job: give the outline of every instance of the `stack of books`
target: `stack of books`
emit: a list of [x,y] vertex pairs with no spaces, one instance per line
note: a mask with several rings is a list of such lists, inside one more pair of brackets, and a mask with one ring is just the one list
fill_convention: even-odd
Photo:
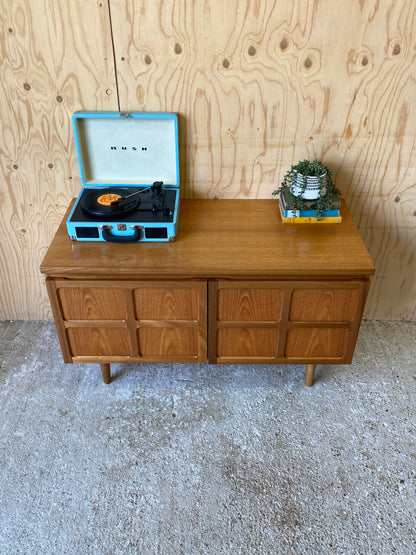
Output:
[[305,210],[292,210],[290,207],[292,194],[288,188],[286,188],[279,194],[279,207],[283,223],[340,223],[342,219],[340,211],[341,202],[339,198],[334,199],[330,209],[322,211],[322,217],[319,219],[317,215],[316,206],[316,200],[304,200]]

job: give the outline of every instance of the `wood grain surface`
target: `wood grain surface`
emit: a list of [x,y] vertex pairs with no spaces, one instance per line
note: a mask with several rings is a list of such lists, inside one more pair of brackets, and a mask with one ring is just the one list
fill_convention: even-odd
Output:
[[[122,249],[118,243],[73,242],[68,239],[65,219],[61,224],[41,265],[41,271],[47,276],[69,278],[76,284],[77,279],[103,280],[111,276],[133,280],[182,279],[252,279],[256,280],[294,278],[323,280],[344,277],[349,280],[353,278],[369,279],[374,273],[374,266],[344,201],[341,205],[342,224],[283,224],[279,215],[278,203],[271,199],[246,199],[196,200],[184,199],[181,204],[181,218],[177,239],[173,242],[132,242],[124,244]],[[145,308],[148,303],[143,295],[141,304],[139,295],[138,307]],[[168,301],[171,306],[173,298],[181,298],[171,293]],[[156,295],[159,304],[163,296]]]
[[377,268],[365,315],[371,318],[416,319],[416,263],[415,250],[416,206],[415,169],[416,80],[416,12],[413,0],[394,1],[334,2],[330,0],[277,2],[272,0],[212,2],[180,0],[129,2],[112,0],[116,59],[121,104],[124,109],[173,110],[181,114],[181,170],[183,195],[189,198],[268,198],[288,167],[299,159],[319,157],[334,168],[338,185],[347,201]]
[[81,185],[74,145],[71,116],[74,111],[81,109],[118,109],[107,2],[83,1],[1,0],[0,56],[0,159],[1,163],[0,190],[0,218],[2,234],[0,253],[0,318],[41,319],[51,317],[44,281],[39,272],[39,264],[58,226],[71,198],[77,194]]
[[134,281],[120,280],[86,281],[61,279],[63,280],[47,280],[65,362],[87,362],[93,359],[107,363],[119,360],[141,362],[205,362],[207,358],[207,285],[205,280],[164,281]]
[[0,143],[0,215],[4,236],[0,258],[1,294],[0,318],[48,318],[50,311],[38,266],[70,199],[81,186],[69,116],[76,109],[167,110],[179,113],[181,188],[183,198],[268,198],[290,165],[300,159],[318,157],[334,168],[337,184],[345,197],[376,267],[365,314],[367,318],[416,319],[416,186],[416,132],[416,13],[414,0],[369,0],[346,2],[327,0],[211,0],[82,0],[46,2],[42,0],[0,0],[2,24],[0,31],[1,60]]

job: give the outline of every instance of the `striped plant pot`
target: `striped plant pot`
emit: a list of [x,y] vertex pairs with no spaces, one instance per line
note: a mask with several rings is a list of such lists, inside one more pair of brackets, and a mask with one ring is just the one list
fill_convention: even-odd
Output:
[[[323,175],[319,177],[313,176],[306,176],[306,180],[307,182],[305,190],[302,194],[302,188],[304,183],[305,176],[296,172],[296,178],[295,183],[292,184],[291,191],[294,196],[300,196],[301,194],[303,199],[308,200],[313,200],[319,198],[319,196],[325,194],[326,190],[325,185],[327,181],[327,174],[323,174]],[[324,186],[322,188],[320,182],[323,182]]]

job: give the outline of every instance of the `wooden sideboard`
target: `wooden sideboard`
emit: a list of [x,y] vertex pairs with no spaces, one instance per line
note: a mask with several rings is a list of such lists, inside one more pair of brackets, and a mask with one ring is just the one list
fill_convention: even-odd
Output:
[[73,242],[68,237],[64,218],[42,262],[41,271],[45,276],[56,326],[65,363],[100,363],[105,383],[111,380],[110,363],[207,362],[211,364],[306,364],[306,385],[313,385],[315,364],[347,364],[351,362],[374,266],[345,203],[341,207],[343,222],[339,224],[282,224],[276,200],[183,200],[180,207],[179,232],[175,242],[115,244],[111,243]]

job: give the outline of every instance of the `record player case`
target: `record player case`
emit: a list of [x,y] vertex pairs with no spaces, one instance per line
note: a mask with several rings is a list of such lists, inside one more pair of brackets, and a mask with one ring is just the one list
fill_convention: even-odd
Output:
[[110,363],[194,362],[216,364],[306,364],[306,385],[312,385],[316,364],[347,364],[351,362],[374,266],[344,201],[341,206],[342,223],[321,225],[285,225],[281,223],[276,200],[182,200],[178,239],[172,243],[132,243],[120,245],[111,243],[71,242],[68,237],[64,219],[42,263],[64,360],[69,363],[99,363],[105,383],[111,382]]
[[75,241],[141,242],[172,241],[176,238],[179,213],[180,194],[178,120],[177,115],[169,112],[105,112],[82,111],[74,113],[72,118],[82,186],[77,199],[67,219],[68,236]]

